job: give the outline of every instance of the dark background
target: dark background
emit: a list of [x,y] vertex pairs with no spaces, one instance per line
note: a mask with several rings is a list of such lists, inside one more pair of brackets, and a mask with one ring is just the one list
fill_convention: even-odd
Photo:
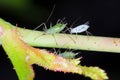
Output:
[[[43,22],[45,22],[50,14],[54,4],[56,5],[56,6],[52,15],[47,24],[48,28],[51,21],[53,25],[57,22],[58,19],[61,19],[65,17],[67,22],[68,22],[68,27],[77,19],[79,20],[72,26],[74,27],[77,25],[79,25],[88,21],[90,22],[90,28],[87,30],[90,32],[95,36],[117,37],[120,37],[120,30],[119,32],[120,26],[120,4],[119,0],[57,0],[48,0],[50,1],[44,0],[0,0],[0,17],[13,24],[18,24],[18,26],[24,27],[29,29],[33,29]],[[120,61],[120,54],[116,53],[101,52],[87,51],[80,51],[80,56],[84,57],[83,58],[81,63],[82,65],[91,66],[98,66],[105,70],[109,76],[109,80],[119,80],[120,78],[120,65],[119,67]],[[33,65],[34,70],[36,75],[35,80],[83,80],[91,80],[88,78],[75,74],[68,73],[64,74],[65,73],[59,72],[55,73],[55,72],[43,69],[42,67],[38,67],[37,65]],[[0,55],[0,80],[18,80],[15,72],[11,63],[1,46]],[[83,34],[85,33],[80,33]]]

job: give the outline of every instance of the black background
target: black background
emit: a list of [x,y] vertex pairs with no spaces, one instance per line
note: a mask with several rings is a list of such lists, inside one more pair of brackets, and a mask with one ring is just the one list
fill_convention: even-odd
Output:
[[[48,22],[48,27],[50,22],[53,24],[55,24],[58,19],[61,19],[65,17],[67,22],[68,22],[68,28],[76,19],[80,18],[79,19],[73,26],[74,27],[77,25],[79,25],[88,21],[90,22],[90,28],[87,30],[90,31],[93,35],[97,36],[116,37],[120,37],[120,30],[119,32],[120,26],[120,4],[119,0],[57,0],[48,0],[50,1],[45,0],[41,0],[37,1],[38,0],[30,0],[32,1],[27,0],[29,1],[29,4],[22,8],[18,8],[14,6],[12,7],[11,7],[8,5],[1,5],[0,8],[0,17],[13,24],[18,24],[18,26],[24,27],[26,28],[33,29],[37,26],[43,22],[45,22],[50,14],[54,4],[56,5],[56,6],[52,15]],[[84,57],[83,58],[81,63],[82,65],[93,66],[98,66],[105,70],[107,73],[109,77],[109,80],[119,80],[120,78],[120,65],[119,67],[120,61],[120,54],[116,53],[101,52],[87,51],[81,51],[80,56]],[[46,70],[43,68],[36,65],[33,65],[33,67],[35,71],[36,76],[34,80],[81,80],[91,80],[88,78],[84,78],[86,77],[75,74],[67,73],[65,74],[61,72],[56,72],[56,73],[52,71]],[[1,46],[0,55],[0,80],[18,80],[17,77],[17,76],[9,59],[8,59],[6,54],[2,48]]]

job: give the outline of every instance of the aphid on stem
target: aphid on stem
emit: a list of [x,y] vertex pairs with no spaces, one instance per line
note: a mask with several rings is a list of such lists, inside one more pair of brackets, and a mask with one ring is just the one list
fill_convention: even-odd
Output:
[[80,53],[75,53],[71,51],[66,51],[62,53],[57,54],[60,56],[66,58],[70,58],[68,59],[76,58],[74,57]]
[[39,28],[43,25],[44,27],[44,29],[43,29],[45,32],[50,34],[59,33],[66,27],[67,23],[64,22],[65,18],[61,19],[63,20],[59,19],[58,20],[56,24],[57,25],[52,26],[50,23],[50,27],[51,28],[47,29],[46,24],[49,20],[52,15],[55,8],[55,5],[54,5],[52,10],[50,14],[45,23],[43,23],[38,26],[33,30],[35,30]]
[[[55,33],[59,33],[66,27],[67,23],[64,23],[63,19],[64,21],[65,19],[64,17],[62,20],[60,19],[59,18],[56,24],[57,25],[52,26],[51,24],[49,29],[47,29],[46,24],[47,23],[52,15],[53,12],[55,8],[55,5],[54,5],[52,10],[46,22],[46,23],[43,23],[38,26],[33,30],[35,30],[41,27],[42,26],[44,26],[43,32],[44,30],[46,34],[52,34],[54,38],[55,39],[54,33],[55,35]],[[57,41],[55,40],[56,44],[57,44]]]
[[59,55],[60,56],[68,59],[72,59],[76,57],[80,52],[76,53],[72,51],[74,50],[70,51],[70,49],[68,50],[63,51],[63,53],[59,48],[56,52],[56,49],[53,49],[55,54]]
[[81,33],[85,31],[87,31],[87,30],[90,26],[89,27],[89,22],[87,20],[87,22],[74,28],[70,28],[70,33]]

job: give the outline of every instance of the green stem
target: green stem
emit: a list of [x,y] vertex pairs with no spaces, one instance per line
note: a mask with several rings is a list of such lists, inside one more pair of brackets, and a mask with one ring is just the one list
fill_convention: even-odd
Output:
[[[91,36],[78,35],[64,34],[46,34],[45,32],[39,31],[35,31],[26,29],[18,28],[18,32],[22,35],[22,39],[27,43],[30,45],[38,47],[48,47],[52,48],[50,47],[57,48],[66,48],[75,49],[82,50],[97,51],[112,52],[114,52],[119,53],[120,51],[120,38],[105,37]],[[4,30],[11,27],[11,28],[16,27],[8,23],[1,19],[0,20],[0,28],[1,26]]]
[[111,52],[115,52],[119,53],[120,51],[120,38],[103,37],[93,36],[89,36],[79,35],[75,36],[77,35],[63,34],[46,34],[43,32],[41,32],[28,30],[26,32],[25,30],[23,34],[23,31],[20,31],[23,36],[23,40],[29,44],[33,46],[42,47],[47,47],[60,48],[64,48],[77,49],[82,50],[97,51]]

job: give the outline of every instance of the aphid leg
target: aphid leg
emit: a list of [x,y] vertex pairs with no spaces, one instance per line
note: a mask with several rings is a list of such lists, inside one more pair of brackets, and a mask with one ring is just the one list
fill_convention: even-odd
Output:
[[54,39],[56,43],[57,46],[58,44],[54,34],[52,34]]
[[[42,26],[42,25],[46,28],[43,28],[43,31],[46,31],[47,29],[46,24],[44,23],[42,23],[33,30],[36,30]],[[46,34],[46,32],[34,38],[35,40],[39,37]]]
[[56,50],[57,49],[53,48],[51,50],[55,55],[59,55],[61,53],[60,49]]
[[61,32],[64,33],[67,31],[70,31],[68,27],[66,26],[67,29]]
[[[63,53],[59,50],[61,50],[60,47],[57,51],[54,47],[53,50],[53,51],[55,54],[60,56],[60,53]],[[62,48],[65,44],[66,45],[66,43],[62,45]]]
[[92,32],[91,34],[90,32],[86,30],[87,35],[88,35],[92,36]]
[[[70,35],[69,37],[71,40],[72,38],[72,41],[76,44],[75,38],[74,40]],[[77,40],[77,35],[76,38]],[[72,34],[72,33],[71,32],[71,34]]]
[[89,40],[89,36],[92,36],[92,32],[91,34],[90,32],[86,30],[87,31],[85,31],[88,37]]
[[55,48],[53,48],[53,53],[57,55],[57,52]]
[[68,35],[68,36],[76,45],[76,42],[72,37]]
[[[69,63],[70,61],[70,53],[68,55]],[[67,50],[70,52],[70,48]]]
[[46,24],[44,23],[42,23],[33,30],[36,30],[42,26],[43,25],[46,29]]
[[[76,41],[77,39],[77,33],[75,33],[76,37]],[[72,38],[70,39],[74,40],[74,43],[76,43],[74,39]],[[70,30],[73,28],[70,28],[69,31],[70,33]],[[70,34],[72,34],[71,32]]]
[[[71,28],[69,28],[66,26],[67,29],[61,32],[64,33],[67,31],[68,31],[69,33]],[[75,44],[76,42],[72,37],[68,35],[70,39],[72,39]],[[72,34],[72,33],[71,32],[71,34]]]
[[43,30],[44,31],[46,32],[47,31],[47,27],[46,24],[42,24],[44,25]]
[[50,29],[52,26],[52,22],[50,22]]

